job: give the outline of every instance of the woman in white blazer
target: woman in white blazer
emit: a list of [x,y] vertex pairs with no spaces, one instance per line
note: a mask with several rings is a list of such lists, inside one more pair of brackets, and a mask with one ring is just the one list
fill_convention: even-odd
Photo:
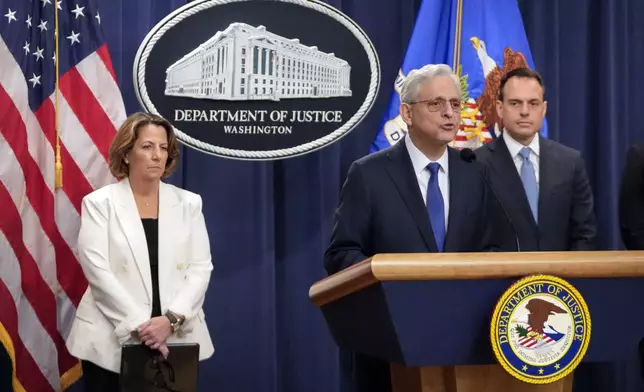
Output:
[[162,182],[177,166],[179,154],[178,142],[169,121],[154,115],[137,112],[127,119],[116,134],[109,151],[109,170],[120,181],[92,192],[83,199],[78,248],[80,262],[89,285],[78,307],[67,343],[69,352],[81,360],[85,383],[91,391],[119,391],[121,345],[129,341],[139,341],[167,357],[168,343],[181,342],[199,343],[200,360],[209,358],[214,351],[202,308],[212,269],[208,235],[202,211],[201,196]]

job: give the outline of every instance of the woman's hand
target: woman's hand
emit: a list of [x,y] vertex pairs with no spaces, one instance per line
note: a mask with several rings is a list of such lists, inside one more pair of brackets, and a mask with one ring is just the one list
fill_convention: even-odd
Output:
[[167,359],[167,358],[169,354],[169,350],[166,344],[164,342],[158,349],[164,358]]
[[138,330],[139,339],[149,347],[153,349],[157,349],[161,351],[161,348],[164,347],[167,353],[166,339],[172,334],[172,330],[170,322],[168,318],[164,316],[152,318],[139,326]]

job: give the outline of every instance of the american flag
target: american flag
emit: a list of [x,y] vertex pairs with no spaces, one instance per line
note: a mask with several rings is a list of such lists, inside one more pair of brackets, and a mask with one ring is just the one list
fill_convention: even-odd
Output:
[[[532,336],[528,336],[520,338],[518,342],[522,346],[530,349],[534,349],[541,348],[554,343],[560,340],[565,335],[561,334],[551,334],[541,333],[538,339]],[[528,325],[526,329],[528,333],[533,332],[533,329]]]
[[[95,4],[87,0],[1,0],[0,5],[0,107],[0,339],[14,364],[13,385],[16,391],[56,391],[64,389],[81,376],[80,363],[65,349],[65,341],[78,304],[87,286],[77,258],[76,246],[82,198],[93,190],[115,181],[109,172],[107,164],[109,145],[118,127],[125,120],[125,110],[105,41],[101,33],[101,16]],[[55,177],[57,156],[62,164],[62,181],[59,188]],[[56,63],[58,63],[59,89],[56,95]],[[59,37],[57,55],[55,49],[55,36]],[[58,15],[58,27],[56,31],[55,11]],[[58,117],[58,134],[56,124],[56,113]]]

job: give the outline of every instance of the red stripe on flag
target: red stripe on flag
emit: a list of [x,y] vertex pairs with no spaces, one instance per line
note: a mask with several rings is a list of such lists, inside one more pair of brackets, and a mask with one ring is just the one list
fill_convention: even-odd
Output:
[[113,67],[107,44],[103,44],[96,52],[103,62],[105,66],[109,72],[112,76],[115,82],[118,84],[118,83]]
[[529,348],[535,346],[538,342],[535,340],[534,339],[531,343],[525,345]]
[[[63,143],[60,143],[61,162],[63,166],[63,189],[67,195],[72,204],[80,215],[81,213],[82,198],[94,190]],[[56,140],[55,121],[55,110],[53,102],[47,98],[35,114],[44,133],[55,151]]]
[[[0,313],[0,322],[4,327],[10,336],[14,350],[14,356],[16,376],[26,391],[47,391],[52,389],[51,385],[45,377],[29,352],[24,345],[18,333],[18,317],[12,296],[5,284],[0,279],[0,302],[2,305],[2,310]],[[0,182],[0,188],[4,187]]]
[[[39,218],[42,228],[54,247],[58,280],[62,287],[68,289],[67,295],[76,307],[86,289],[74,281],[78,276],[77,270],[82,271],[75,257],[60,234],[54,220],[54,199],[36,163],[27,148],[27,130],[18,110],[4,89],[0,85],[0,131],[15,154],[25,176],[27,198]],[[22,280],[23,290],[39,318],[59,350],[59,370],[63,373],[73,367],[77,361],[68,353],[63,340],[57,329],[57,308],[53,294],[40,275],[37,265],[25,247],[22,238],[22,220],[8,192],[3,186],[0,190],[0,204],[3,208],[3,215],[10,223],[13,219],[18,230],[5,234],[10,241],[23,270]]]
[[41,275],[37,264],[27,249],[22,238],[23,230],[21,218],[10,195],[4,185],[0,187],[0,203],[3,207],[3,212],[0,227],[12,248],[20,264],[21,274],[21,285],[23,292],[34,310],[43,327],[53,340],[59,353],[58,360],[59,369],[73,364],[77,361],[66,351],[65,345],[57,329],[57,308],[54,295]]
[[107,163],[109,148],[116,131],[113,124],[96,98],[85,82],[83,78],[76,68],[70,68],[60,79],[60,89],[71,109],[104,158]]
[[[57,277],[61,286],[74,306],[78,306],[87,286],[82,270],[75,256],[61,235],[55,222],[54,200],[53,195],[41,175],[36,163],[29,156],[29,163],[25,163],[33,170],[37,170],[39,175],[33,178],[34,183],[27,186],[27,192],[32,205],[40,219],[43,229],[54,246],[57,268]],[[53,133],[55,142],[55,130],[52,110],[52,116],[42,114],[39,109],[35,114],[48,140]],[[77,177],[72,176],[68,181],[77,181],[81,184],[86,181],[85,176]],[[0,105],[7,99],[5,90],[0,89]],[[51,102],[46,101],[40,108],[46,110],[53,108]],[[21,137],[26,144],[26,131],[23,123]],[[13,101],[7,100],[8,104],[13,105]],[[63,181],[65,182],[66,171],[63,175]],[[70,168],[70,174],[74,174],[74,170]],[[14,138],[18,137],[16,128]],[[17,117],[20,114],[16,112]]]

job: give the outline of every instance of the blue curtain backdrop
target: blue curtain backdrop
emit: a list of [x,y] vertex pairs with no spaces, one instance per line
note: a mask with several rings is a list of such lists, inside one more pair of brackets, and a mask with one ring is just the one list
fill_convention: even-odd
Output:
[[[366,120],[348,136],[332,146],[306,156],[273,163],[255,163],[226,160],[184,149],[179,172],[171,178],[173,183],[203,195],[215,269],[204,308],[216,346],[215,356],[201,366],[200,383],[203,391],[327,392],[340,390],[337,350],[317,309],[308,302],[308,287],[324,275],[322,263],[341,186],[350,162],[368,153],[386,107],[393,82],[402,61],[420,0],[336,0],[328,2],[354,19],[371,38],[378,51],[382,69],[382,93]],[[622,247],[617,229],[617,190],[625,152],[630,143],[644,139],[641,112],[644,61],[643,38],[644,3],[639,0],[568,0],[522,0],[521,6],[533,57],[547,84],[549,136],[583,152],[593,185],[600,228],[600,244],[605,250]],[[170,0],[103,0],[99,3],[103,26],[128,113],[140,110],[132,87],[132,64],[138,45],[154,24],[186,1]],[[642,389],[634,363],[582,366],[578,373],[575,391],[628,392]],[[622,324],[625,315],[616,315],[616,328],[640,328]]]
[[[200,194],[204,200],[204,212],[210,235],[214,269],[205,305],[206,318],[215,343],[215,355],[200,367],[201,390],[235,392],[336,392],[340,385],[337,352],[320,312],[308,301],[308,290],[311,284],[324,277],[323,254],[328,242],[341,184],[351,162],[368,152],[378,127],[389,95],[383,93],[360,126],[338,143],[312,154],[279,162],[262,163],[225,160],[183,148],[179,172],[171,178],[173,183]],[[133,90],[132,69],[135,52],[148,31],[165,16],[188,1],[166,0],[99,0],[102,23],[128,114],[141,109]],[[327,2],[355,20],[373,41],[380,57],[382,72],[382,92],[390,90],[404,54],[420,1],[378,0],[335,0]]]
[[641,104],[644,99],[644,51],[641,44],[644,39],[644,2],[637,0],[580,0],[568,1],[546,0],[522,0],[520,4],[527,33],[536,65],[545,80],[551,138],[581,151],[585,159],[594,191],[599,230],[600,246],[604,249],[616,249],[622,247],[617,224],[617,195],[627,147],[632,143],[644,140],[644,124],[641,118]]
[[[581,151],[585,159],[594,193],[598,224],[599,246],[607,250],[623,248],[618,229],[617,199],[626,150],[633,143],[644,140],[644,125],[641,120],[641,104],[644,98],[644,54],[641,43],[644,38],[644,3],[640,0],[581,0],[567,1],[545,0],[521,0],[520,4],[526,31],[536,66],[545,80],[550,138]],[[575,391],[643,391],[644,387],[638,373],[636,360],[619,364],[583,366],[577,373]],[[625,323],[616,319],[616,326],[628,328]]]

